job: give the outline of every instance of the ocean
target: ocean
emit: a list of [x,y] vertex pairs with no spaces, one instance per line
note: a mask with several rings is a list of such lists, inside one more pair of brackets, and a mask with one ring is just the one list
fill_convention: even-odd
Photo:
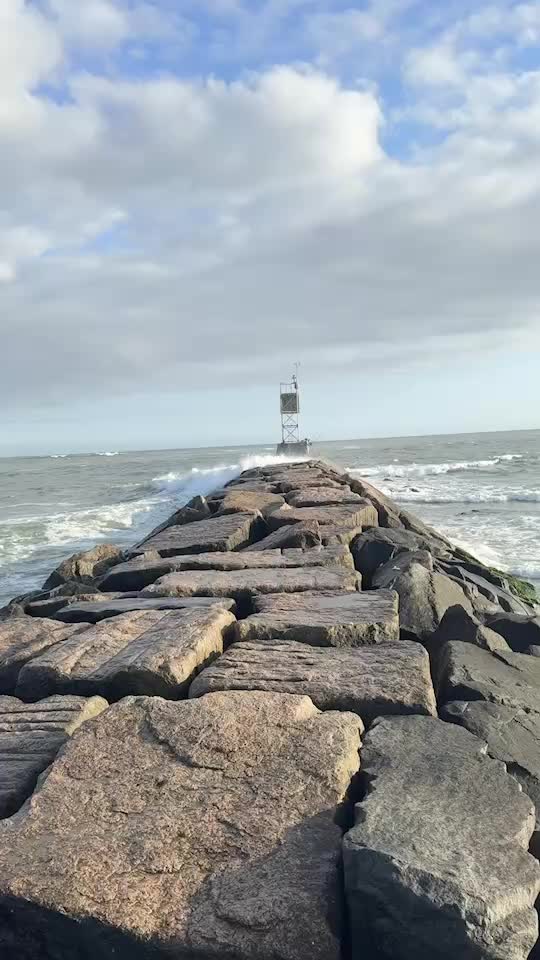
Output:
[[[58,455],[47,457],[0,458],[0,606],[13,596],[39,588],[49,573],[64,557],[102,542],[130,545],[197,493],[207,493],[250,467],[276,461],[274,444],[261,446],[130,452],[107,451],[85,455]],[[316,443],[313,448],[313,457],[323,457],[357,475],[362,476],[483,561],[540,584],[540,430]]]

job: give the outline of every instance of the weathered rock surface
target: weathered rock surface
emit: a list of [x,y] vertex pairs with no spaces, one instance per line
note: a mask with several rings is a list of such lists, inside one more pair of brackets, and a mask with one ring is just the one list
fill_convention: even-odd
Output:
[[150,532],[143,543],[172,526],[179,526],[203,520],[211,517],[212,512],[205,497],[197,495],[184,506],[179,509]]
[[154,549],[163,557],[173,556],[178,554],[218,552],[236,549],[248,544],[255,531],[259,518],[255,513],[241,514],[237,513],[220,517],[214,517],[185,525],[168,527],[158,534],[146,540],[132,552],[139,553]]
[[55,620],[31,618],[23,615],[0,623],[0,693],[12,693],[15,688],[20,670],[32,658],[63,642],[82,628],[80,624],[67,626]]
[[103,544],[95,547],[91,550],[76,554],[65,560],[52,572],[43,585],[43,590],[50,590],[69,581],[90,581],[104,573],[107,569],[123,559],[125,551],[115,545]]
[[0,818],[10,817],[19,809],[32,792],[39,777],[54,759],[60,748],[78,727],[86,720],[96,716],[108,707],[107,702],[98,696],[88,699],[77,697],[53,697],[32,705],[25,704],[13,697],[1,696],[0,701]]
[[238,603],[241,614],[246,612],[251,612],[251,598],[258,594],[266,594],[329,591],[356,591],[359,587],[359,574],[343,567],[336,567],[277,569],[218,571],[185,571],[166,575],[142,591],[142,595],[147,598],[164,597],[231,597]]
[[126,614],[100,623],[77,634],[57,647],[28,663],[19,673],[16,694],[24,700],[33,701],[55,693],[70,693],[85,696],[100,695],[111,701],[134,693],[177,699],[186,693],[191,680],[198,670],[223,650],[224,639],[235,619],[230,612],[214,607],[206,609],[192,609],[172,611],[152,611]]
[[491,629],[502,635],[514,652],[523,653],[527,651],[529,646],[540,645],[540,616],[524,616],[516,614],[504,614],[498,613],[485,616],[485,621]]
[[399,596],[401,629],[406,636],[426,640],[435,632],[448,608],[458,604],[472,614],[472,604],[460,586],[445,575],[430,570],[427,562],[431,555],[425,552],[426,564],[419,562],[419,555],[415,554],[409,559],[407,554],[400,554],[376,572],[372,583],[378,587],[396,590]]
[[363,528],[360,526],[351,526],[340,524],[326,524],[320,527],[321,533],[322,545],[330,547],[338,545],[350,546],[351,542],[361,534]]
[[489,755],[505,763],[509,772],[521,783],[523,790],[535,804],[536,816],[535,832],[533,836],[534,855],[539,859],[540,853],[540,715],[517,708],[481,701],[467,702],[460,701],[447,704],[441,712],[441,718],[459,724],[481,739],[487,741]]
[[438,628],[427,643],[429,649],[440,648],[444,643],[455,640],[470,643],[489,651],[504,650],[510,652],[511,648],[500,634],[481,623],[479,619],[460,604],[448,608],[442,619]]
[[502,650],[491,653],[467,643],[449,641],[442,649],[437,661],[437,673],[440,703],[452,700],[484,700],[516,708],[540,713],[540,660],[524,654],[508,653]]
[[351,551],[338,547],[333,549],[291,550],[283,552],[278,549],[254,552],[246,551],[185,555],[177,557],[150,559],[139,557],[115,567],[102,583],[103,590],[141,590],[166,574],[186,570],[219,570],[223,571],[247,569],[314,567],[333,565],[352,567]]
[[233,599],[221,598],[209,598],[147,597],[137,594],[130,598],[109,599],[106,595],[101,594],[99,601],[75,604],[71,604],[54,613],[55,619],[63,622],[72,624],[79,623],[94,624],[104,620],[132,612],[159,611],[191,609],[205,609],[216,606],[228,610],[234,611],[235,605]]
[[[34,601],[30,602],[26,607],[27,616],[42,618],[49,618],[54,619],[58,611],[72,605],[88,604],[102,601],[104,598],[103,593],[93,591],[69,596],[57,596],[46,599]],[[111,600],[122,599],[126,598],[126,594],[122,592],[114,591],[107,595],[107,599]]]
[[404,529],[388,529],[376,527],[367,530],[354,540],[351,546],[356,568],[362,574],[365,585],[371,585],[373,577],[377,570],[399,554],[420,551],[439,553],[441,548],[437,542]]
[[231,488],[222,499],[216,515],[220,516],[233,513],[243,513],[258,512],[264,516],[283,505],[285,500],[282,495],[265,492],[257,492]]
[[[497,604],[500,609],[512,613],[527,615],[530,611],[530,607],[510,592],[508,585],[501,577],[480,565],[475,563],[467,563],[452,561],[440,561],[439,565],[443,571],[454,578],[472,586],[483,596],[492,603]],[[504,586],[500,585],[501,579]]]
[[486,744],[461,728],[426,716],[379,719],[365,739],[361,767],[371,786],[366,798],[357,808],[357,823],[344,839],[345,882],[351,920],[353,956],[397,960],[525,960],[537,937],[537,918],[533,906],[540,887],[540,866],[526,851],[534,826],[533,805],[501,763],[486,756]]
[[274,511],[266,518],[270,531],[276,530],[282,526],[297,523],[315,521],[321,526],[328,524],[346,527],[368,527],[377,524],[377,513],[369,502],[360,500],[357,504],[346,504],[339,506],[291,508],[286,506]]
[[190,698],[221,690],[256,690],[309,696],[318,708],[325,710],[342,710],[356,713],[369,723],[379,715],[402,714],[436,714],[436,703],[430,674],[428,653],[418,644],[406,641],[387,644],[383,647],[343,648],[313,647],[290,641],[269,640],[261,642],[236,643],[212,665],[203,671],[190,687]]
[[307,698],[247,693],[227,693],[176,703],[144,698],[124,700],[87,725],[67,744],[30,804],[16,821],[0,825],[0,955],[25,960],[76,960],[93,957],[103,960],[205,957],[244,960],[339,960],[343,902],[338,871],[341,832],[334,819],[358,766],[360,720],[351,714],[319,713]]
[[321,545],[320,527],[317,521],[301,522],[282,526],[261,540],[252,544],[246,548],[245,552],[255,552],[286,548],[300,548],[305,549]]
[[239,622],[235,627],[238,640],[279,640],[296,641],[314,646],[353,647],[399,640],[398,598],[396,593],[381,590],[372,592],[275,594],[267,596],[259,596],[254,599],[254,614]]
[[363,503],[362,498],[358,495],[352,492],[348,486],[336,487],[305,487],[300,490],[297,490],[286,495],[287,502],[294,508],[313,507],[333,505],[352,504]]

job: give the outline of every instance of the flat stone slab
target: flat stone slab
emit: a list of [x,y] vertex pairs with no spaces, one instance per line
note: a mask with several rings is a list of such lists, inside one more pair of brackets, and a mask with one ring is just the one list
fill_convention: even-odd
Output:
[[329,506],[294,508],[282,507],[274,511],[266,518],[270,531],[276,530],[281,526],[308,521],[316,521],[322,526],[330,524],[334,526],[350,527],[368,527],[376,525],[378,521],[377,512],[370,502],[361,500],[356,504],[346,504],[339,506]]
[[540,713],[540,660],[525,654],[508,653],[501,650],[489,652],[464,642],[449,642],[443,647],[437,662],[439,698],[442,703],[452,700],[484,700],[499,704]]
[[436,714],[436,702],[431,680],[428,654],[419,644],[403,641],[375,647],[347,648],[310,647],[302,643],[275,640],[236,643],[222,656],[196,678],[190,688],[190,698],[221,690],[256,690],[309,696],[318,709],[352,711],[368,722],[381,715],[402,714]]
[[441,711],[442,719],[461,725],[487,743],[489,755],[505,763],[509,772],[519,781],[524,791],[532,800],[536,810],[536,823],[533,838],[534,849],[530,849],[538,859],[540,855],[540,715],[517,708],[482,701],[466,702],[458,701],[447,704]]
[[89,698],[54,696],[35,704],[28,705],[13,697],[1,696],[0,701],[0,818],[10,817],[17,811],[31,794],[39,777],[55,758],[60,748],[83,722],[100,714],[109,704],[100,697]]
[[141,590],[166,574],[186,570],[219,570],[224,571],[249,569],[313,567],[333,565],[342,565],[352,568],[352,558],[349,550],[338,548],[303,550],[290,550],[283,553],[278,549],[253,552],[247,551],[184,555],[179,557],[148,559],[144,556],[118,565],[106,576],[101,585],[104,590]]
[[233,513],[240,513],[259,512],[264,516],[268,513],[280,507],[284,502],[283,496],[269,492],[260,492],[245,490],[238,488],[230,488],[220,502],[219,508],[216,516],[220,516]]
[[309,548],[321,545],[321,529],[316,521],[293,523],[282,526],[261,540],[249,545],[243,552],[256,552],[287,548]]
[[55,613],[55,618],[66,623],[95,623],[131,612],[138,612],[168,610],[201,609],[217,606],[223,609],[234,611],[235,605],[233,599],[219,598],[184,598],[160,597],[152,598],[144,597],[139,594],[137,597],[124,599],[105,599],[95,602],[70,604]]
[[356,591],[359,586],[359,576],[352,570],[337,566],[333,567],[307,568],[216,571],[186,571],[166,575],[142,591],[144,597],[232,597],[237,603],[241,604],[258,594],[264,594],[330,591]]
[[62,642],[82,628],[80,624],[67,626],[55,620],[34,618],[23,616],[6,620],[0,624],[0,693],[12,693],[15,688],[20,670],[32,658]]
[[286,497],[287,501],[293,508],[316,507],[332,505],[352,504],[365,503],[360,496],[352,492],[350,488],[346,486],[340,487],[306,487],[300,490],[289,493]]
[[283,640],[300,642],[314,646],[352,647],[398,640],[400,636],[397,593],[381,590],[372,592],[279,594],[256,597],[254,601],[254,613],[238,623],[236,627],[238,640]]
[[398,960],[455,960],[462,958],[489,960],[526,960],[537,936],[538,923],[533,904],[540,889],[540,865],[526,850],[534,825],[533,805],[501,763],[487,756],[485,743],[459,727],[428,717],[400,717],[379,719],[367,735],[362,753],[362,770],[369,783],[367,798],[357,806],[356,824],[344,838],[345,884],[351,922],[352,956],[391,958]]
[[206,609],[138,612],[123,615],[88,628],[57,647],[28,663],[20,672],[16,689],[17,696],[30,702],[55,693],[70,693],[85,696],[100,695],[111,701],[133,694],[144,694],[177,699],[184,694],[197,671],[223,650],[224,638],[236,618],[228,611],[214,607]]
[[209,518],[179,526],[170,527],[144,541],[131,552],[142,553],[149,550],[155,550],[163,557],[185,554],[215,552],[220,552],[237,549],[248,544],[261,517],[254,513],[235,513],[228,515]]
[[341,829],[334,821],[359,765],[360,718],[350,714],[319,713],[308,698],[250,693],[227,693],[176,703],[153,698],[130,698],[110,708],[69,742],[17,822],[0,823],[0,955],[18,960],[96,958],[204,957],[228,960],[340,960],[343,907],[339,869]]

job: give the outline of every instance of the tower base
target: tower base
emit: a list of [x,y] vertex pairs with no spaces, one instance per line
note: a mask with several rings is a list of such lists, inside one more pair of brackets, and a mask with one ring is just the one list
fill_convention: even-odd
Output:
[[307,439],[295,442],[283,442],[277,445],[276,452],[277,456],[287,456],[291,457],[298,456],[308,456],[311,450],[311,441]]

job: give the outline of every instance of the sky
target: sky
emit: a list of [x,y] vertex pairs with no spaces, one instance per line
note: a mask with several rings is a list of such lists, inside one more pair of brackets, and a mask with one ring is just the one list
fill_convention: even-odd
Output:
[[0,0],[0,455],[265,442],[279,439],[278,388],[301,362],[303,432],[316,440],[540,427],[540,2],[460,0],[135,0]]

